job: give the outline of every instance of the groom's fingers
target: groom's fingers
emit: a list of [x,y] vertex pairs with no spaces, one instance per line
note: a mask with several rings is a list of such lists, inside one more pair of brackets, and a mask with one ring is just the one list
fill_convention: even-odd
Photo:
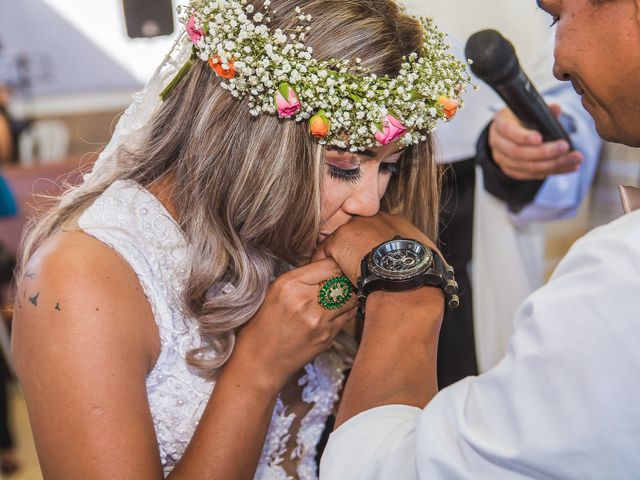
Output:
[[329,258],[325,258],[316,262],[313,261],[307,265],[291,271],[290,273],[297,281],[307,285],[317,286],[320,283],[334,277],[342,275],[342,272],[336,262]]

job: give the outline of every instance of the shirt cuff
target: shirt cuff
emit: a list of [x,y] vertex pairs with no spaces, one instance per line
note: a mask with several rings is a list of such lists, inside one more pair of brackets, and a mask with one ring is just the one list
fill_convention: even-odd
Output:
[[396,480],[400,478],[416,478],[415,461],[415,428],[422,412],[420,408],[403,405],[388,405],[371,409],[361,413],[350,419],[333,432],[330,437],[322,458],[320,468],[320,480],[326,480],[375,478],[381,480]]
[[533,201],[545,180],[519,180],[512,178],[505,174],[502,170],[495,162],[488,141],[488,134],[491,123],[482,131],[477,143],[477,161],[483,172],[484,186],[485,190],[495,197],[506,203],[511,212],[517,213]]

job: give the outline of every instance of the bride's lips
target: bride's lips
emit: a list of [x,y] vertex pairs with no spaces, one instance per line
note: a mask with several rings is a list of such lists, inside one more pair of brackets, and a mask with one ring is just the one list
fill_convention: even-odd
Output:
[[328,233],[320,232],[318,236],[319,242],[321,242],[331,235],[331,233]]

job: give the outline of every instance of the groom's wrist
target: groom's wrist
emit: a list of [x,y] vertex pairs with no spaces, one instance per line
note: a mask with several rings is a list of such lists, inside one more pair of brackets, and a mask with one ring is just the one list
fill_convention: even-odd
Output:
[[428,286],[409,291],[399,292],[377,291],[370,294],[367,298],[364,332],[368,330],[382,333],[387,331],[395,337],[404,334],[409,336],[418,335],[417,339],[425,336],[430,336],[430,332],[434,327],[439,330],[444,313],[444,294],[440,288]]

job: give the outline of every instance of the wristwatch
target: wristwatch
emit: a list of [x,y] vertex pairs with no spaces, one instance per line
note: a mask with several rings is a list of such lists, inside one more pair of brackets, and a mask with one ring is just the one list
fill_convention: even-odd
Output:
[[396,292],[406,291],[429,285],[441,288],[445,294],[449,308],[455,308],[459,306],[458,285],[454,277],[454,269],[446,264],[438,253],[416,240],[397,236],[393,240],[383,243],[375,248],[363,258],[361,265],[361,275],[357,280],[358,317],[363,320],[367,296],[371,293],[380,290]]

